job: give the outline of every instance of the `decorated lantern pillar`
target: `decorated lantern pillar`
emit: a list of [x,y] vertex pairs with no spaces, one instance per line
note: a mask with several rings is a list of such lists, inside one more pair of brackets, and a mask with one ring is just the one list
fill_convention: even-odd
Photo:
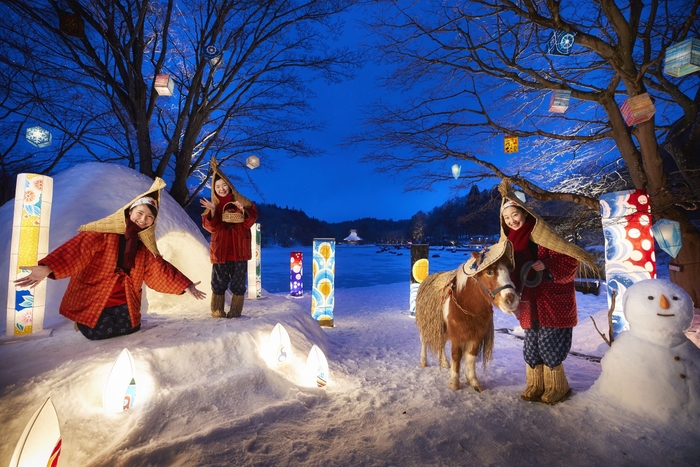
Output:
[[311,309],[312,317],[318,321],[321,326],[334,327],[333,308],[334,310],[335,266],[335,239],[327,238],[317,238],[313,240],[313,264],[312,297]]
[[429,252],[429,245],[425,244],[411,244],[411,262],[410,285],[409,306],[410,312],[410,316],[415,317],[416,305],[416,300],[418,289],[423,280],[429,275],[429,262],[428,258]]
[[53,179],[47,176],[35,174],[19,174],[17,177],[10,257],[9,266],[6,332],[8,336],[16,336],[42,333],[43,327],[47,281],[42,281],[33,288],[16,288],[14,281],[29,274],[29,270],[21,269],[22,266],[35,266],[39,260],[48,254],[50,217],[53,191]]
[[651,230],[651,217],[649,200],[645,190],[638,189],[609,193],[600,197],[600,206],[605,242],[605,269],[609,304],[611,303],[612,291],[616,292],[615,308],[613,312],[613,331],[615,335],[629,328],[622,312],[622,299],[626,290],[635,282],[645,279],[656,278],[656,261],[654,251],[654,242]]
[[261,231],[259,223],[256,223],[251,226],[251,248],[252,258],[247,262],[248,282],[248,298],[255,299],[261,298],[262,294],[261,277]]
[[290,252],[290,295],[293,297],[303,297],[303,263],[302,265],[303,256],[303,252]]

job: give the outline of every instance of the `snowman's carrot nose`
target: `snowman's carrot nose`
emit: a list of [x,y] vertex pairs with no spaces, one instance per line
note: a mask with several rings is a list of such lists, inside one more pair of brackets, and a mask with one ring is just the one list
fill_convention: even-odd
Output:
[[660,304],[661,308],[666,309],[668,309],[670,306],[668,300],[665,296],[666,295],[661,294],[660,300]]

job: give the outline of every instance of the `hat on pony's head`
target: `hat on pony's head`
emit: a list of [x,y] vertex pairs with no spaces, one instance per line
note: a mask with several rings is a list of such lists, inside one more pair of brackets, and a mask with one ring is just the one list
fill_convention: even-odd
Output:
[[140,239],[153,255],[158,257],[162,256],[157,249],[155,233],[158,208],[160,205],[160,197],[162,188],[166,185],[162,179],[156,178],[153,182],[148,190],[140,194],[114,213],[101,219],[83,225],[78,228],[78,231],[124,234],[126,230],[126,220],[132,208],[141,204],[149,206],[156,217],[152,225],[142,230],[138,234]]
[[497,243],[487,247],[478,253],[477,257],[473,257],[463,264],[462,271],[468,276],[473,276],[489,267],[497,262],[505,256],[508,262],[507,266],[512,271],[515,265],[513,248],[511,242],[506,239],[502,239]]

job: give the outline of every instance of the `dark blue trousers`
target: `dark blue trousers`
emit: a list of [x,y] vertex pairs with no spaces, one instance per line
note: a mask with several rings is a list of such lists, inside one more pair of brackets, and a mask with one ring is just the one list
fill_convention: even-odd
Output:
[[554,328],[534,325],[532,329],[524,329],[525,335],[523,354],[524,353],[525,362],[533,368],[537,365],[544,364],[550,368],[554,368],[563,362],[566,358],[571,348],[573,328]]
[[123,304],[105,308],[99,318],[97,323],[93,329],[83,324],[77,323],[78,328],[85,337],[91,340],[100,340],[130,334],[140,329],[140,324],[133,328],[132,327],[127,304]]
[[244,295],[246,291],[247,267],[247,261],[228,261],[224,264],[212,264],[212,273],[211,286],[213,294],[223,295],[228,287],[233,295]]

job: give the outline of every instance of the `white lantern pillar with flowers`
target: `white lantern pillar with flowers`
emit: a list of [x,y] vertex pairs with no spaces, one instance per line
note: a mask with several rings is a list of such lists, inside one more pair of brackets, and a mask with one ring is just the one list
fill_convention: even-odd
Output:
[[252,257],[247,263],[247,269],[248,285],[247,290],[249,299],[259,299],[262,297],[261,274],[261,227],[260,223],[254,223],[251,227],[251,251]]

